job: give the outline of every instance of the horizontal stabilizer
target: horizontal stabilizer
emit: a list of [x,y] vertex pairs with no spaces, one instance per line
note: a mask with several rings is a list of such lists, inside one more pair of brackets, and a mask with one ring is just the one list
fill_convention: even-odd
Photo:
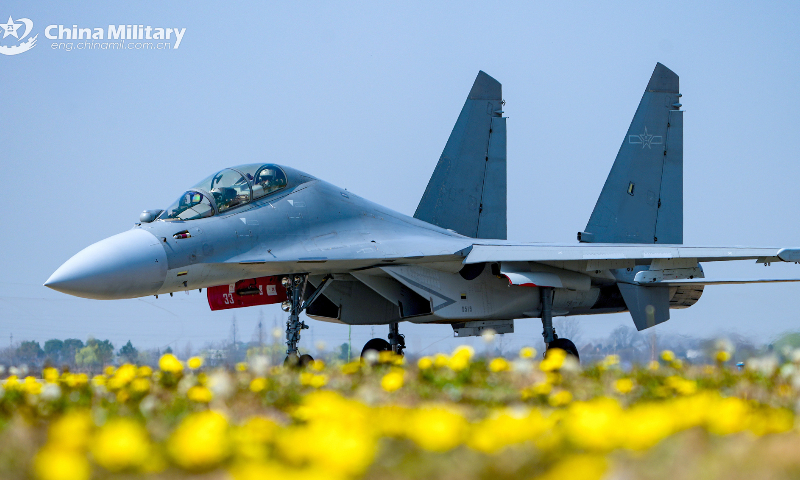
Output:
[[664,322],[670,319],[669,308],[669,286],[644,286],[621,283],[617,283],[618,286],[627,307],[630,312],[636,328],[640,331]]

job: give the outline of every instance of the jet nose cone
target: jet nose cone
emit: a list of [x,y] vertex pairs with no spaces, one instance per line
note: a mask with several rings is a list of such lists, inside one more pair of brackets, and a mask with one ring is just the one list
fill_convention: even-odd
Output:
[[145,230],[135,229],[108,238],[85,248],[67,261],[53,273],[44,285],[54,290],[75,296],[94,299],[116,299],[140,297],[156,293],[166,279],[167,261],[166,253],[158,238]]

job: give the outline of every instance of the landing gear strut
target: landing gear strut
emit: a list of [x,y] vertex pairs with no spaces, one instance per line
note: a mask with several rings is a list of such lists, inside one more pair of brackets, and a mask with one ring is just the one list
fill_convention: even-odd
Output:
[[289,314],[286,331],[287,357],[284,363],[304,366],[314,360],[308,353],[298,357],[298,346],[301,330],[310,328],[299,318],[300,313],[318,298],[334,278],[330,275],[326,276],[314,293],[307,301],[302,302],[309,276],[305,274],[298,274],[293,276],[282,278],[281,283],[287,293],[287,301],[283,302],[282,309]]
[[541,315],[543,326],[543,334],[544,342],[546,347],[545,356],[548,350],[555,348],[563,350],[568,354],[573,356],[579,361],[579,355],[576,347],[572,341],[568,339],[558,337],[553,326],[552,317],[552,308],[554,292],[555,289],[551,287],[540,287],[541,303]]
[[378,352],[385,351],[391,351],[399,355],[403,355],[403,350],[406,349],[404,335],[400,334],[398,323],[392,323],[389,325],[390,331],[388,337],[389,341],[381,338],[374,338],[367,342],[362,350],[361,357],[364,357],[367,351],[374,350]]
[[287,358],[285,363],[299,363],[300,359],[298,356],[298,346],[301,330],[310,328],[303,322],[301,322],[299,316],[302,310],[301,298],[307,279],[307,275],[296,275],[292,277],[284,277],[281,282],[286,289],[288,300],[282,304],[282,308],[289,313],[289,317],[286,330]]

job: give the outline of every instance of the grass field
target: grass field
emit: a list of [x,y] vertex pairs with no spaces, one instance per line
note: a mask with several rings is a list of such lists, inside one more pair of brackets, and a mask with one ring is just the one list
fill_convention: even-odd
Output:
[[800,385],[800,352],[789,353],[785,364],[771,358],[754,359],[741,371],[729,363],[729,353],[717,352],[717,366],[686,366],[666,350],[658,361],[623,372],[614,356],[584,368],[558,350],[543,360],[531,349],[521,349],[518,359],[476,358],[470,347],[460,347],[450,355],[424,357],[411,366],[388,352],[365,361],[336,366],[315,362],[303,370],[272,366],[260,356],[231,370],[204,368],[199,357],[182,362],[170,354],[161,358],[158,369],[123,364],[94,377],[45,369],[41,378],[8,376],[0,394],[0,478],[49,480],[122,478],[345,479],[481,479],[718,478],[735,479],[800,478],[800,437],[796,423]]

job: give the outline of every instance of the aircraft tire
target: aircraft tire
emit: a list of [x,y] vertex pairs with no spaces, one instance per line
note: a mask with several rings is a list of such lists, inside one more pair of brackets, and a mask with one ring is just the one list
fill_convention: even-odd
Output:
[[366,343],[361,353],[362,359],[368,350],[374,350],[378,352],[391,350],[391,345],[387,340],[380,338],[373,338]]
[[548,350],[554,348],[558,348],[565,351],[568,354],[574,356],[578,360],[580,360],[579,354],[576,347],[572,341],[568,339],[564,338],[558,338],[551,342],[548,346]]
[[299,361],[299,365],[302,367],[306,367],[311,363],[314,361],[313,357],[307,354],[304,354],[300,356]]

